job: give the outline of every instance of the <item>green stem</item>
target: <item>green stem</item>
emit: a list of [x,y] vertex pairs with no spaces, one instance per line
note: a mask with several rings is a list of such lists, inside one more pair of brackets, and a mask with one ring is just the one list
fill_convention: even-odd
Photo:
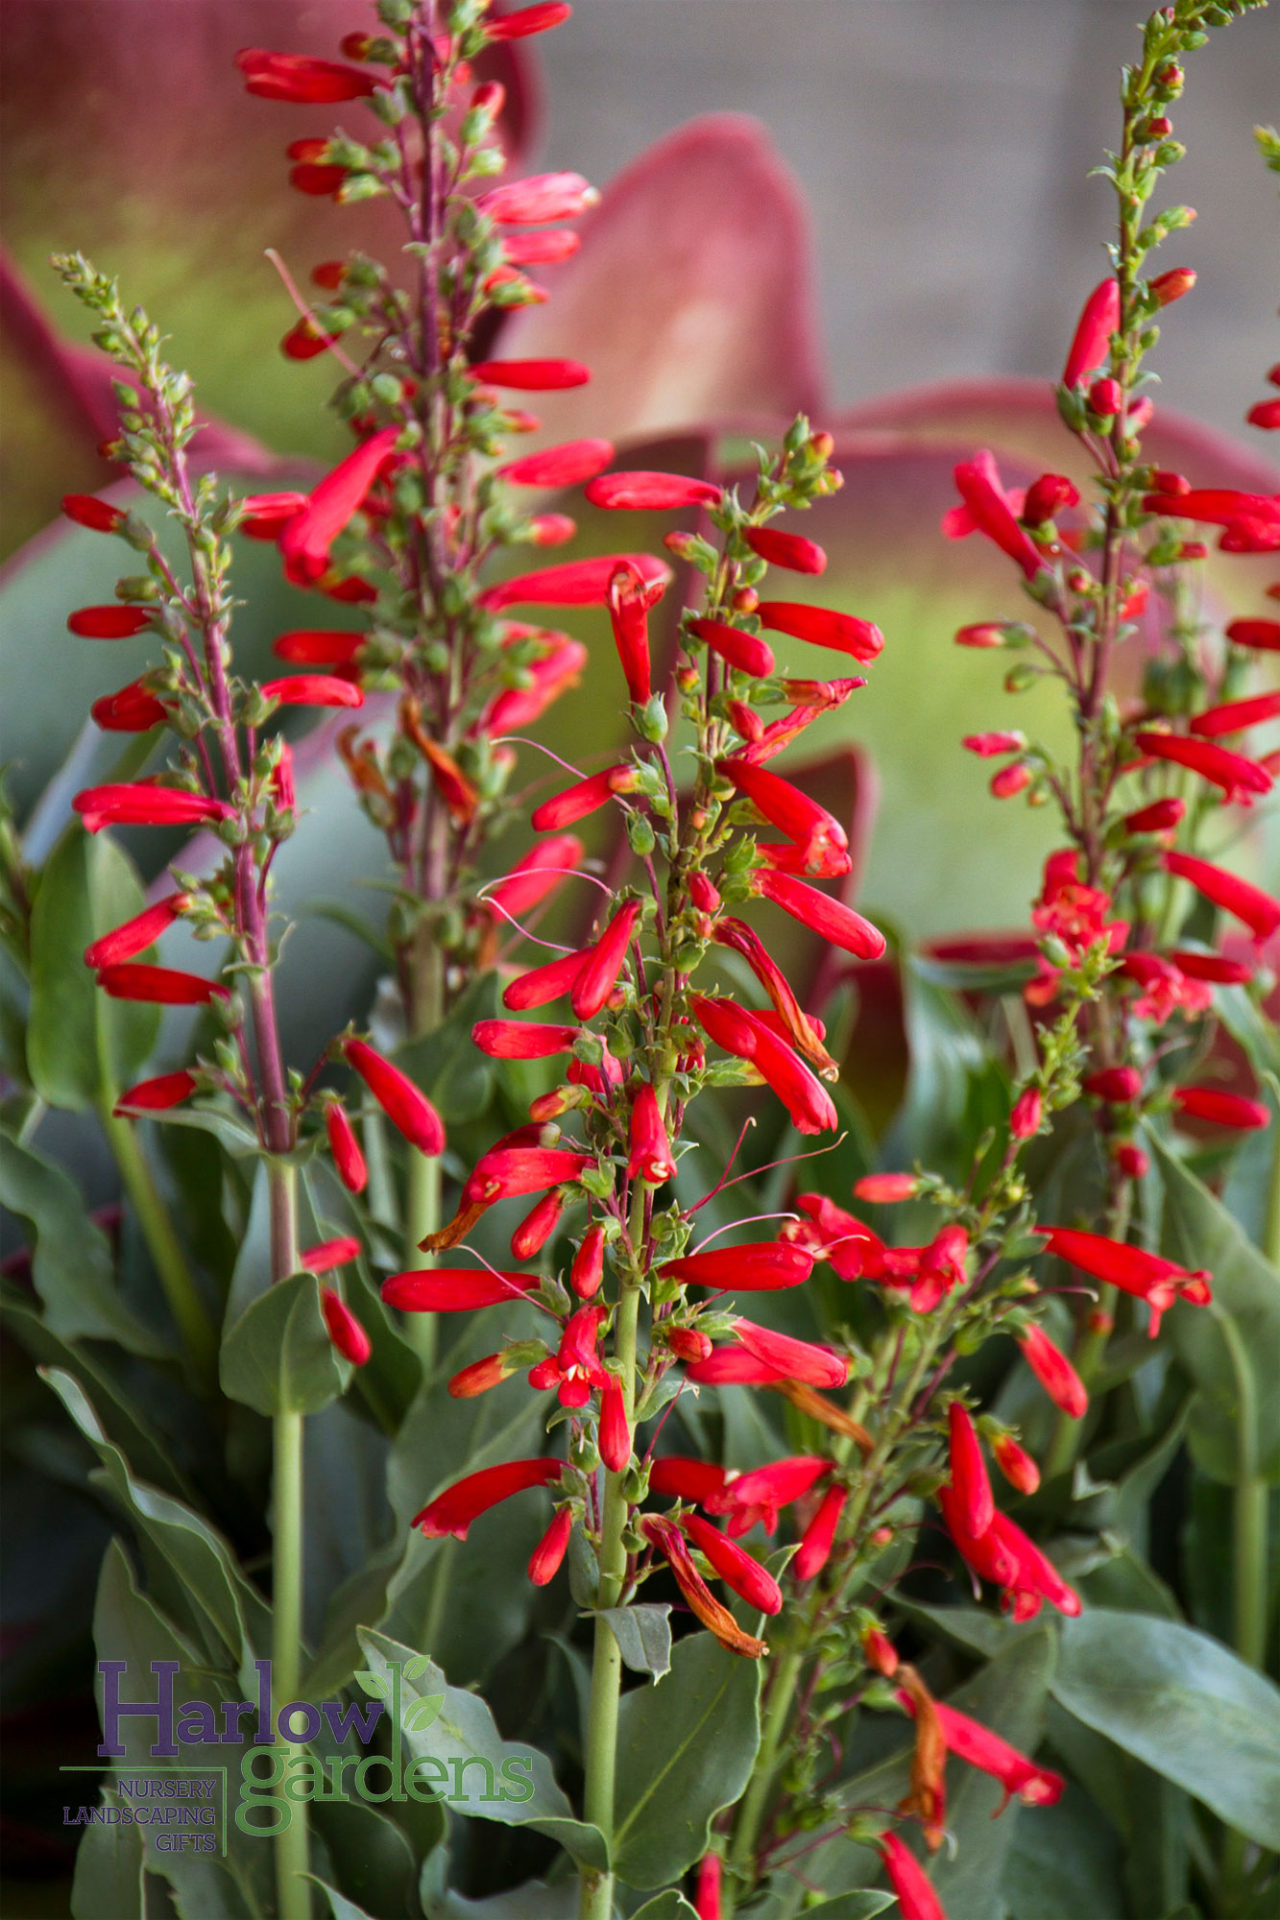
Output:
[[101,1122],[180,1335],[194,1379],[206,1391],[215,1387],[217,1376],[217,1343],[212,1323],[201,1300],[183,1248],[140,1145],[134,1123],[116,1118],[105,1103],[100,1109]]
[[768,1705],[762,1729],[761,1742],[748,1786],[735,1827],[729,1858],[730,1867],[745,1880],[751,1880],[756,1841],[762,1824],[797,1682],[801,1674],[807,1642],[802,1633],[786,1648],[771,1679]]
[[[621,1650],[609,1623],[596,1614],[585,1761],[584,1816],[612,1842],[616,1772],[617,1733],[622,1674]],[[623,1474],[606,1471],[600,1543],[598,1607],[604,1610],[618,1605],[627,1576],[627,1553],[624,1537],[629,1516]],[[621,1368],[621,1383],[629,1430],[633,1424],[641,1283],[634,1267],[620,1275],[614,1351]],[[584,1866],[580,1871],[579,1920],[612,1920],[614,1883],[612,1872],[600,1873]],[[636,1179],[631,1202],[630,1236],[636,1267],[642,1263],[646,1188]],[[665,1108],[666,1086],[655,1086],[660,1107]]]
[[[420,1250],[420,1242],[440,1227],[442,1219],[442,1171],[440,1159],[409,1150],[404,1217],[403,1256],[406,1270],[429,1266],[435,1257]],[[441,1023],[444,1009],[443,955],[428,931],[417,939],[411,958],[407,1022],[411,1042],[432,1033]],[[434,1314],[417,1313],[406,1316],[404,1333],[418,1354],[426,1380],[434,1369],[437,1351],[437,1326]]]
[[[275,1711],[299,1697],[303,1628],[303,1415],[279,1412],[273,1420],[272,1567],[272,1686]],[[275,1837],[278,1920],[310,1920],[311,1902],[306,1805],[291,1802],[289,1823]],[[297,1269],[296,1168],[277,1162],[270,1169],[272,1276],[278,1280]]]
[[[1082,1435],[1084,1421],[1061,1411],[1057,1418],[1044,1463],[1044,1477],[1049,1479],[1068,1471],[1073,1464]],[[1080,1336],[1073,1357],[1073,1363],[1084,1385],[1091,1389],[1099,1370],[1110,1333],[1101,1326],[1088,1326]],[[1095,1313],[1110,1316],[1114,1311],[1117,1294],[1115,1287],[1102,1284]]]

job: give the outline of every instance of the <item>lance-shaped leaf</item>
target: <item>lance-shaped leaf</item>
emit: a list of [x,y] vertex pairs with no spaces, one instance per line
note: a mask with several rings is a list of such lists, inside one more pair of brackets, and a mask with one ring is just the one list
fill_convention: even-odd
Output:
[[321,1310],[319,1277],[312,1273],[299,1273],[277,1282],[259,1295],[227,1331],[221,1349],[219,1376],[224,1393],[266,1415],[316,1413],[343,1392],[353,1369],[339,1356],[329,1336]]
[[671,1672],[654,1687],[638,1688],[625,1696],[620,1707],[614,1841],[615,1869],[626,1884],[644,1889],[668,1885],[706,1852],[712,1820],[720,1810],[734,1803],[746,1787],[759,1743],[759,1662],[725,1651],[710,1634],[698,1634],[681,1641],[674,1650]]
[[[443,1671],[425,1656],[380,1633],[366,1630],[358,1637],[379,1698],[400,1701],[400,1720],[405,1744],[415,1758],[435,1763],[423,1776],[423,1785],[432,1784],[455,1813],[517,1827],[527,1826],[555,1840],[580,1861],[601,1871],[607,1867],[608,1848],[598,1828],[574,1818],[570,1801],[556,1782],[546,1755],[524,1745],[502,1741],[486,1704],[476,1695],[448,1686]],[[443,1695],[443,1706],[421,1725],[414,1712],[424,1700]]]

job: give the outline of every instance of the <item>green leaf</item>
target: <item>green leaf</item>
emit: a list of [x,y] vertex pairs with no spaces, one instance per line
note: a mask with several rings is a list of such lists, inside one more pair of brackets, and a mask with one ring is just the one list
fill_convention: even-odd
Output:
[[873,1920],[893,1903],[895,1897],[892,1893],[878,1889],[854,1889],[804,1910],[806,1919],[812,1914],[820,1920]]
[[947,1171],[968,1170],[972,1143],[987,1126],[1002,1123],[1009,1111],[1006,1079],[975,1023],[957,995],[922,978],[913,958],[904,958],[901,976],[910,1064],[905,1101],[884,1144],[885,1164],[908,1166],[915,1161]]
[[600,1610],[600,1616],[607,1622],[617,1641],[625,1665],[634,1671],[649,1674],[655,1683],[670,1671],[672,1645],[668,1605],[634,1604]]
[[338,1897],[347,1903],[351,1915],[369,1914],[372,1920],[397,1920],[409,1910],[417,1875],[414,1851],[404,1831],[385,1810],[360,1798],[316,1800],[313,1807],[314,1826],[328,1853],[334,1879],[339,1883]]
[[331,1920],[374,1920],[363,1907],[359,1906],[316,1875],[308,1874],[306,1877],[325,1894]]
[[697,1912],[678,1891],[669,1889],[646,1903],[632,1914],[631,1920],[697,1920]]
[[311,1414],[320,1411],[343,1392],[353,1370],[332,1345],[321,1311],[319,1277],[309,1273],[300,1273],[278,1282],[256,1299],[227,1332],[222,1343],[219,1376],[224,1393],[268,1416],[283,1413]]
[[1063,1623],[1061,1656],[1053,1693],[1069,1712],[1205,1804],[1231,1826],[1264,1847],[1280,1847],[1280,1690],[1217,1642],[1188,1626],[1144,1616],[1097,1610]]
[[1070,1782],[1062,1799],[1056,1806],[1037,1808],[1018,1822],[999,1887],[1012,1920],[1110,1920],[1125,1920],[1125,1905],[1121,1888],[1122,1850],[1117,1834],[1081,1789]]
[[1225,1484],[1235,1484],[1246,1470],[1280,1482],[1280,1397],[1274,1386],[1280,1375],[1280,1273],[1251,1245],[1221,1203],[1156,1139],[1153,1143],[1165,1191],[1161,1248],[1166,1255],[1193,1269],[1206,1268],[1212,1275],[1214,1300],[1209,1308],[1175,1307],[1167,1321],[1170,1343],[1202,1393],[1191,1419],[1190,1441],[1199,1465]]
[[136,1480],[122,1452],[110,1442],[80,1383],[59,1368],[40,1371],[98,1455],[103,1467],[92,1478],[108,1489],[136,1527],[148,1577],[148,1589],[160,1607],[198,1640],[213,1661],[236,1671],[257,1652],[265,1654],[269,1637],[269,1613],[265,1603],[240,1573],[224,1540],[201,1517],[179,1501]]
[[30,1223],[35,1239],[31,1272],[50,1331],[65,1340],[84,1338],[113,1340],[127,1351],[153,1359],[171,1356],[172,1348],[131,1310],[119,1294],[111,1251],[105,1236],[89,1218],[78,1188],[67,1172],[0,1132],[0,1204]]
[[424,1909],[428,1920],[575,1920],[578,1910],[578,1891],[576,1885],[551,1887],[538,1880],[487,1898],[473,1901],[449,1890],[438,1897],[424,1894]]
[[481,1117],[493,1094],[494,1064],[474,1046],[471,1036],[476,1021],[500,1014],[498,975],[491,971],[480,975],[471,985],[448,1018],[428,1036],[402,1047],[395,1053],[396,1064],[427,1094],[447,1124],[459,1125]]
[[91,941],[140,913],[147,902],[129,857],[107,836],[90,836],[77,826],[63,836],[41,873],[31,918],[31,992],[26,1055],[36,1089],[51,1106],[79,1111],[111,1098],[133,1081],[154,1047],[160,1024],[159,1007],[113,1001],[98,988],[82,954]]
[[[72,1920],[100,1920],[109,1913],[116,1920],[145,1920],[146,1913],[144,1829],[136,1826],[112,1825],[86,1827],[77,1850],[71,1897]],[[108,1805],[119,1805],[119,1798],[108,1789],[103,1789],[103,1798]]]
[[614,1846],[616,1872],[626,1884],[640,1888],[661,1887],[676,1879],[706,1852],[714,1815],[737,1800],[748,1783],[759,1742],[759,1662],[723,1650],[712,1635],[699,1633],[678,1643],[669,1674],[654,1687],[637,1689],[623,1697],[620,1708]]
[[[376,1631],[363,1630],[358,1638],[370,1671],[391,1688],[395,1683],[394,1666],[399,1665],[400,1721],[406,1745],[415,1757],[442,1763],[447,1790],[440,1795],[454,1813],[517,1827],[528,1826],[556,1841],[577,1860],[598,1870],[606,1870],[609,1850],[598,1828],[574,1818],[571,1803],[557,1784],[546,1756],[531,1748],[502,1740],[487,1706],[478,1696],[449,1686],[441,1669],[426,1657]],[[428,1726],[415,1729],[407,1723],[410,1709],[421,1698],[443,1694],[444,1707]],[[470,1760],[482,1763],[478,1774],[466,1765]],[[520,1792],[523,1797],[502,1798],[503,1791]]]

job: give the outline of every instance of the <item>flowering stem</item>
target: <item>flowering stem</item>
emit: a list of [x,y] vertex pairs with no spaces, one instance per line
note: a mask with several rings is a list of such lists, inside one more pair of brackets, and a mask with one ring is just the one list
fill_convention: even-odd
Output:
[[[273,1420],[272,1683],[276,1711],[299,1697],[302,1635],[302,1603],[303,1415],[282,1411]],[[280,1920],[310,1920],[311,1900],[306,1874],[309,1866],[306,1807],[300,1803],[292,1807],[290,1821],[276,1837],[276,1879]],[[297,1223],[296,1168],[276,1161],[269,1174],[272,1277],[278,1279],[297,1269]]]
[[[614,1812],[618,1715],[623,1664],[619,1643],[607,1620],[596,1615],[585,1766],[585,1815],[611,1842]],[[603,1610],[619,1605],[626,1581],[627,1555],[624,1537],[630,1507],[624,1489],[625,1474],[606,1471],[600,1545],[598,1606]],[[614,1350],[621,1369],[621,1383],[628,1429],[633,1427],[639,1310],[641,1286],[636,1270],[621,1269]],[[613,1909],[613,1875],[582,1867],[580,1882],[579,1920],[611,1920]],[[634,1181],[628,1229],[637,1267],[643,1263],[646,1193],[643,1181]],[[667,1089],[664,1082],[654,1086],[660,1111],[665,1112]]]
[[180,1335],[194,1379],[207,1389],[216,1383],[217,1351],[213,1328],[201,1301],[181,1243],[131,1123],[115,1118],[108,1103],[104,1103],[99,1113],[103,1127]]
[[[441,1225],[442,1182],[440,1157],[409,1150],[404,1218],[404,1264],[409,1270],[431,1264],[433,1257],[420,1251],[420,1243]],[[407,1011],[409,1036],[411,1042],[435,1031],[444,1015],[444,956],[429,926],[420,929],[412,952]],[[437,1359],[436,1318],[432,1313],[408,1314],[404,1331],[417,1352],[425,1378],[429,1376]]]

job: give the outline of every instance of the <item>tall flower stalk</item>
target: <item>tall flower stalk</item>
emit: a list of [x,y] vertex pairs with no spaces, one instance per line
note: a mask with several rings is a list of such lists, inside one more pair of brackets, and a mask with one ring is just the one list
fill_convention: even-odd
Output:
[[[283,706],[359,707],[364,695],[348,681],[308,673],[255,685],[237,676],[231,646],[230,534],[242,510],[208,475],[193,480],[185,453],[195,428],[191,381],[161,360],[159,334],[141,311],[126,312],[113,283],[76,255],[55,262],[63,279],[96,318],[95,339],[119,364],[120,438],[111,451],[184,532],[186,572],[171,567],[144,516],[86,496],[70,496],[64,509],[75,522],[121,537],[144,558],[146,572],[119,580],[116,604],[78,610],[67,621],[72,633],[105,640],[146,633],[156,640],[161,658],[136,680],[95,704],[94,717],[104,730],[170,735],[171,756],[162,773],[78,792],[73,805],[89,833],[120,825],[204,827],[222,843],[224,859],[208,876],[176,874],[177,890],[93,943],[85,955],[101,989],[117,999],[203,1009],[209,1021],[208,1051],[186,1066],[124,1089],[115,1105],[118,1117],[159,1119],[196,1099],[242,1129],[264,1166],[269,1199],[270,1283],[299,1285],[298,1310],[339,1358],[339,1385],[370,1355],[369,1337],[337,1290],[316,1278],[355,1256],[360,1243],[342,1240],[304,1251],[300,1244],[297,1167],[306,1129],[322,1107],[337,1171],[349,1188],[362,1185],[363,1165],[351,1128],[315,1090],[324,1055],[305,1079],[287,1070],[281,1047],[275,979],[279,942],[271,926],[271,872],[277,853],[295,829],[296,807],[289,745],[266,725]],[[303,1651],[303,1412],[285,1393],[273,1407],[271,1686],[277,1706],[298,1697]],[[444,1133],[422,1094],[385,1082],[395,1071],[357,1041],[346,1041],[346,1054],[422,1151],[440,1153]],[[306,1810],[300,1806],[276,1840],[279,1911],[284,1920],[301,1920],[310,1912]],[[200,940],[226,942],[227,957],[209,978],[146,959],[160,934],[181,921]],[[196,1314],[206,1327],[204,1302],[173,1302],[180,1325]],[[267,1376],[275,1372],[275,1355],[257,1356]]]
[[[362,253],[314,269],[315,292],[283,343],[295,360],[330,352],[345,370],[334,404],[360,438],[359,448],[305,500],[267,495],[255,503],[250,528],[278,540],[289,578],[368,609],[364,632],[304,629],[279,636],[275,651],[395,698],[392,725],[364,734],[354,722],[338,742],[361,805],[385,837],[397,883],[388,929],[406,1039],[419,1041],[450,1018],[464,992],[512,943],[505,903],[477,897],[486,844],[511,818],[505,792],[517,758],[507,736],[519,737],[581,673],[584,649],[556,629],[502,617],[510,604],[559,605],[603,592],[533,575],[524,586],[481,587],[495,557],[514,546],[559,547],[577,532],[567,515],[534,511],[539,491],[591,478],[613,459],[608,441],[588,440],[505,461],[509,439],[539,424],[508,398],[582,384],[590,370],[570,360],[515,361],[481,357],[503,314],[548,296],[524,270],[568,259],[578,244],[569,223],[598,197],[582,177],[565,172],[503,182],[503,85],[473,75],[491,48],[559,26],[568,6],[535,6],[497,19],[468,0],[379,0],[380,34],[351,33],[342,46],[349,65],[246,48],[236,60],[250,93],[299,106],[341,101],[382,121],[382,137],[310,136],[289,146],[292,185],[349,206],[387,196],[403,218],[412,283],[401,289],[389,269]],[[407,1165],[403,1228],[407,1258],[440,1223],[440,1160],[413,1155]],[[548,858],[548,886],[581,850],[571,841]],[[434,1352],[432,1316],[412,1329],[425,1360]]]

